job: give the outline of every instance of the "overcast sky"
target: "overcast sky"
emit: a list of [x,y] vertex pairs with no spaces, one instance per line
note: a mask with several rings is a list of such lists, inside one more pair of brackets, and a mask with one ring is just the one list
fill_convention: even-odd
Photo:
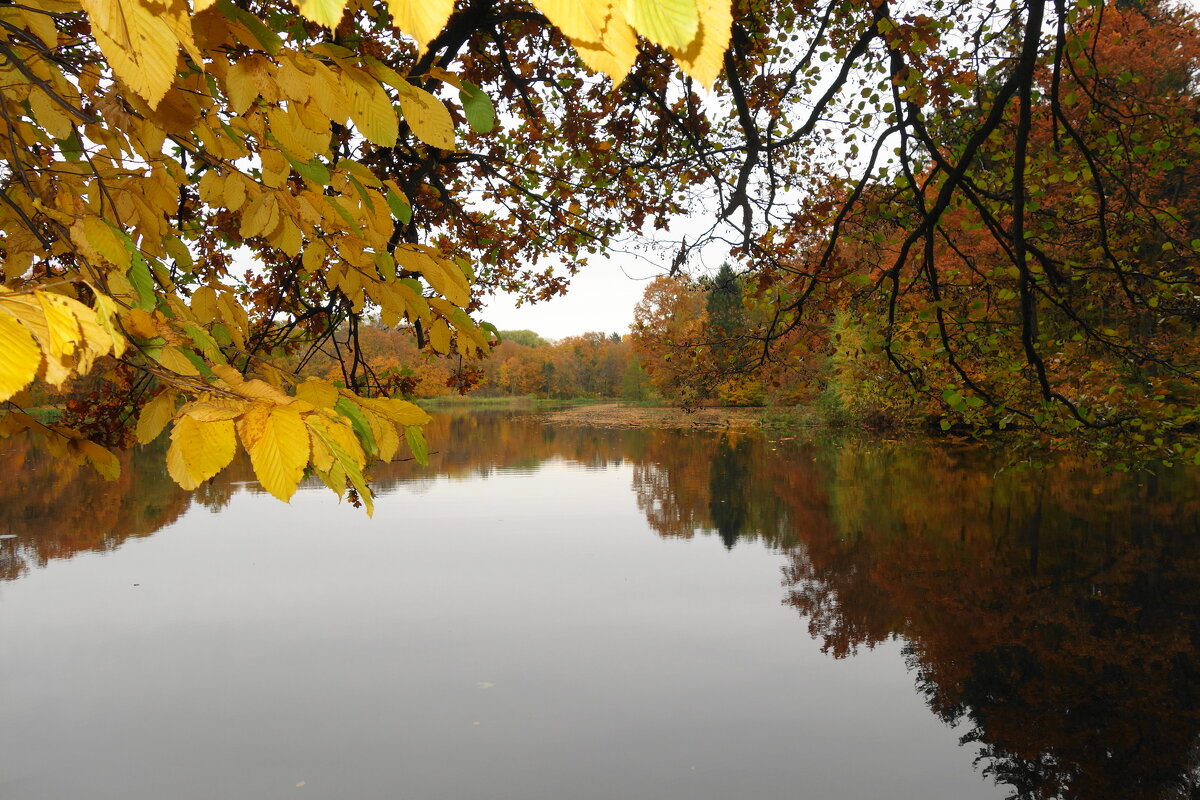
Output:
[[502,295],[491,299],[477,316],[503,330],[531,329],[545,338],[554,339],[595,331],[626,335],[633,320],[634,306],[640,301],[645,285],[662,271],[652,264],[627,256],[615,255],[609,260],[594,258],[573,278],[568,293],[549,301],[516,308],[509,296]]

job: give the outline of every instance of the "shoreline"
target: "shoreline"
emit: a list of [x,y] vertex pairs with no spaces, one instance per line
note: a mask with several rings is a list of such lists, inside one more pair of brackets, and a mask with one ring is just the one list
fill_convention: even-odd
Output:
[[689,429],[694,428],[736,430],[762,429],[763,408],[717,407],[704,407],[691,412],[672,407],[653,407],[629,406],[618,403],[596,403],[547,412],[537,415],[552,424],[624,428],[652,427],[670,429]]

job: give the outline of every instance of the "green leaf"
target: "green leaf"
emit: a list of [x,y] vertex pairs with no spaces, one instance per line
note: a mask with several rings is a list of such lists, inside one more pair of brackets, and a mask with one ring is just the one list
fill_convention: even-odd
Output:
[[393,257],[385,251],[376,252],[374,259],[376,267],[382,277],[388,280],[393,280],[396,276],[396,265]]
[[270,29],[257,17],[237,7],[229,0],[218,0],[217,6],[223,15],[244,25],[256,39],[264,51],[271,55],[276,55],[282,46],[282,40],[275,32]]
[[138,308],[149,312],[155,308],[156,302],[153,277],[149,267],[139,252],[135,248],[132,252],[132,263],[128,273],[128,278],[138,295]]
[[375,440],[374,435],[369,423],[357,405],[344,397],[340,397],[334,407],[340,414],[348,418],[357,436],[368,455],[374,457],[378,456],[378,447]]
[[407,444],[415,459],[423,466],[428,466],[428,447],[421,428],[414,426],[407,426],[405,429],[405,436]]
[[78,161],[82,158],[83,152],[83,146],[77,130],[73,129],[70,135],[64,139],[58,140],[59,148],[65,158],[69,161]]
[[215,339],[204,329],[191,323],[185,323],[184,330],[195,346],[208,358],[216,363],[226,363],[225,357]]
[[294,171],[311,184],[321,186],[328,186],[331,181],[331,176],[327,167],[315,158],[308,162],[301,162],[291,156],[286,151],[280,150]]
[[407,224],[411,222],[412,216],[412,211],[410,205],[400,198],[396,193],[389,189],[386,194],[386,200],[391,211],[394,217],[402,223]]
[[469,124],[473,130],[479,133],[489,133],[495,126],[496,113],[490,97],[475,85],[463,80],[459,96]]

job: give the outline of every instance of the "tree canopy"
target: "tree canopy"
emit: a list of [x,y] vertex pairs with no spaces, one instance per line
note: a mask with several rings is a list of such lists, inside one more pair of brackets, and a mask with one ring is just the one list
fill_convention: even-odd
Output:
[[[373,459],[391,460],[405,441],[414,458],[424,459],[423,410],[387,395],[385,383],[360,357],[360,325],[371,308],[390,326],[407,320],[422,347],[463,360],[479,357],[494,340],[494,331],[470,318],[480,288],[518,291],[533,299],[560,291],[565,277],[545,261],[555,257],[572,269],[622,227],[676,211],[671,194],[649,196],[614,145],[614,133],[652,124],[611,88],[635,67],[640,35],[656,49],[641,73],[661,83],[674,63],[702,84],[714,82],[729,35],[729,8],[718,3],[676,2],[568,3],[427,2],[353,3],[304,0],[297,10],[287,2],[112,0],[39,0],[0,7],[2,40],[0,231],[4,284],[0,292],[0,399],[9,405],[0,432],[42,436],[58,457],[90,462],[111,477],[120,466],[106,446],[151,441],[170,428],[167,471],[183,488],[194,488],[226,467],[243,447],[265,489],[284,500],[309,468],[340,494],[348,487],[371,505],[363,469]],[[42,386],[74,395],[60,421],[46,424],[23,409],[56,400]],[[341,381],[299,378],[305,364],[324,351],[341,365]]]

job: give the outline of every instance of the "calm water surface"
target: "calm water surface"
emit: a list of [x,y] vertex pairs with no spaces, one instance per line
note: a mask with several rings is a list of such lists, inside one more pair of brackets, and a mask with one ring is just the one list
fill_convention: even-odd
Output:
[[121,481],[109,485],[11,442],[0,463],[0,671],[0,796],[3,800],[277,798],[452,800],[824,799],[1184,798],[1195,785],[1200,725],[1200,496],[1194,471],[1129,477],[1061,463],[1054,471],[998,471],[1003,455],[892,442],[801,443],[700,432],[619,431],[553,427],[500,414],[438,418],[429,434],[439,450],[429,470],[399,463],[377,472],[374,520],[315,487],[285,506],[260,492],[243,465],[189,497],[169,483],[159,453],[129,456]]

